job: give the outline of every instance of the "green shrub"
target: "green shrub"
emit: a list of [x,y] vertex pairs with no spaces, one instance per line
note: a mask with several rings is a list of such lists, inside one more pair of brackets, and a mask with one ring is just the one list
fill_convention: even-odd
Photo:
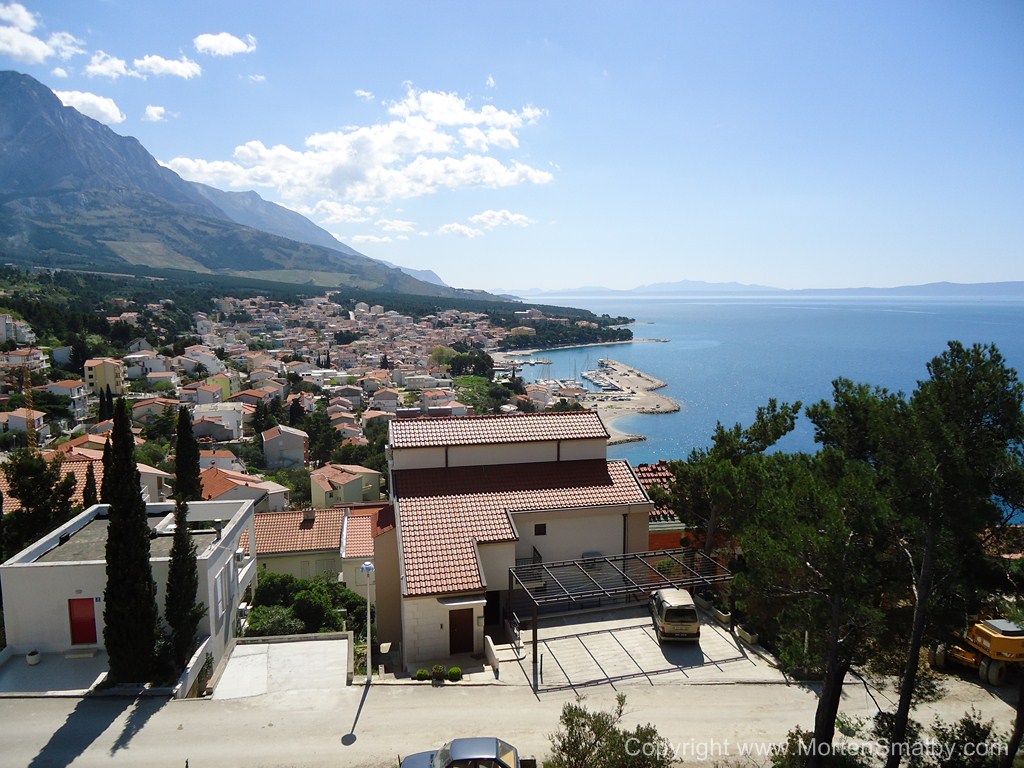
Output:
[[457,666],[454,666],[448,670],[448,679],[453,682],[456,682],[462,679],[462,672],[461,668]]
[[332,606],[330,598],[326,591],[315,588],[305,589],[296,594],[292,607],[292,612],[304,625],[304,632],[310,633],[340,629],[340,622]]
[[426,681],[431,679],[431,675],[430,671],[424,668],[420,668],[422,669],[417,670],[415,677],[417,681]]
[[278,635],[299,634],[303,632],[303,622],[295,617],[290,608],[277,605],[259,606],[252,609],[245,635],[251,637],[274,636]]
[[261,571],[258,576],[257,586],[253,601],[253,606],[288,606],[292,604],[296,594],[304,587],[297,583],[301,580],[289,574]]
[[433,666],[431,672],[433,680],[438,681],[442,681],[446,678],[447,674],[447,668],[443,665],[439,664]]

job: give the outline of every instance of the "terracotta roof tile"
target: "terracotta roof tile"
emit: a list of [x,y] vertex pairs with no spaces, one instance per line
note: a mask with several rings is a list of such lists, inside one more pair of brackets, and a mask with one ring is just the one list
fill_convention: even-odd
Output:
[[394,471],[394,490],[400,524],[407,595],[426,595],[483,589],[483,584],[476,553],[477,542],[516,541],[516,536],[508,513],[523,510],[563,509],[648,502],[648,497],[625,461],[584,460],[578,461],[537,463],[528,465],[493,465],[439,469]]
[[[639,481],[648,492],[657,487],[665,491],[669,490],[670,484],[675,478],[668,461],[661,460],[655,464],[640,464],[633,469]],[[666,507],[660,506],[653,509],[650,516],[651,522],[678,522],[678,517],[674,511]]]
[[344,508],[315,510],[315,520],[305,520],[303,511],[269,512],[254,515],[257,545],[257,555],[306,551],[334,550],[340,552],[342,528],[344,520]]
[[490,415],[399,420],[391,422],[390,442],[395,449],[440,446],[516,443],[584,439],[607,439],[609,435],[598,414],[594,410],[556,413]]

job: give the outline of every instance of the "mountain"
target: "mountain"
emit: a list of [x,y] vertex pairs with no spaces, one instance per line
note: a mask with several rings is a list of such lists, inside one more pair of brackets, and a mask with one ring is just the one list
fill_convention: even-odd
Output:
[[225,193],[188,182],[158,163],[135,138],[120,136],[105,126],[62,104],[52,91],[26,74],[0,71],[0,257],[4,262],[113,272],[135,266],[242,275],[276,281],[435,296],[481,296],[420,280],[348,248],[302,216],[263,200],[254,193]]
[[[226,192],[198,182],[189,182],[205,197],[236,222],[299,242],[330,248],[350,256],[365,256],[335,238],[332,234],[300,214],[277,204],[265,200],[254,191],[242,192]],[[419,280],[436,285],[448,287],[440,277],[430,270],[418,270],[404,267],[382,260],[374,259],[390,268],[397,269]]]
[[546,298],[621,297],[662,297],[708,295],[731,296],[816,296],[962,298],[1024,298],[1024,281],[973,283],[940,282],[884,288],[866,287],[840,288],[786,289],[732,282],[714,283],[698,281],[680,281],[647,285],[628,290],[591,287],[557,290],[516,290],[494,289],[494,293],[507,297]]

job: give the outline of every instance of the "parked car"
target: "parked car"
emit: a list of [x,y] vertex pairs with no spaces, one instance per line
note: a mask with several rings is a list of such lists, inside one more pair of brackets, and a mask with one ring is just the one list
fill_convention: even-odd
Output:
[[400,768],[522,768],[516,748],[496,737],[456,738],[435,751],[428,751],[412,754],[402,760]]
[[649,606],[658,640],[687,640],[700,641],[700,620],[692,597],[687,590],[667,588],[657,590],[650,595]]

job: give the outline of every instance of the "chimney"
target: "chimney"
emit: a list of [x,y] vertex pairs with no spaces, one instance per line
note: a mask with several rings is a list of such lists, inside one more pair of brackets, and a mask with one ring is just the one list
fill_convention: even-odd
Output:
[[303,509],[303,522],[315,523],[316,513],[315,508]]

